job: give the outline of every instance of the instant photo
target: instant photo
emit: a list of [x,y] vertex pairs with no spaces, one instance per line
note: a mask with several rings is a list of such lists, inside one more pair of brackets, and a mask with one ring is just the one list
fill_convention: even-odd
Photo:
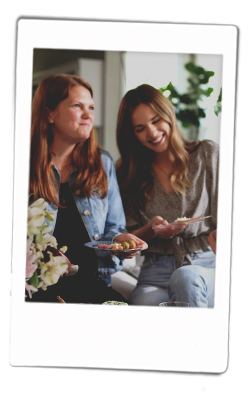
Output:
[[[221,373],[227,369],[228,355],[232,214],[235,85],[236,73],[237,30],[234,26],[130,22],[29,19],[21,18],[17,24],[14,200],[13,223],[11,365],[76,367]],[[47,164],[40,155],[45,142],[34,139],[37,123],[33,115],[38,102],[38,90],[47,79],[48,94],[55,76],[78,77],[90,84],[90,89],[79,82],[60,97],[61,111],[50,96],[51,103],[44,103],[45,138],[49,147],[62,125],[61,134],[69,132],[72,115],[76,118],[78,105],[66,102],[77,94],[71,89],[81,87],[82,108],[87,107],[89,124],[84,122],[84,135],[91,136],[100,150],[105,171],[112,186],[111,203],[107,206],[99,189],[89,195],[79,195],[76,187],[74,209],[71,214],[66,214],[62,196],[56,204],[33,194],[45,193],[51,200],[49,167],[55,146],[48,150]],[[187,148],[192,157],[186,182],[179,171],[171,180],[175,191],[166,196],[169,188],[163,186],[164,176],[159,164],[150,161],[151,154],[158,156],[165,142],[184,159],[186,152],[179,149]],[[194,295],[181,296],[182,268],[186,276],[192,265],[195,271],[200,264],[207,269],[202,278],[209,293],[192,304]],[[119,235],[126,234],[124,229],[140,238],[140,226],[149,226],[153,217],[162,214],[172,217],[166,223],[158,219],[152,226],[153,233],[141,237],[141,242],[129,236],[119,242]],[[88,270],[71,250],[70,241],[74,235],[87,260]],[[62,238],[63,221],[59,226],[59,215],[74,220],[74,229]],[[164,97],[175,116],[161,117]],[[132,123],[134,137],[124,141],[121,133]],[[126,184],[125,172],[134,168],[138,175],[130,174],[132,189]],[[174,128],[182,139],[166,141]],[[154,170],[159,183],[150,187],[150,174]],[[38,192],[41,179],[47,182],[47,190]],[[55,173],[63,181],[59,163]],[[84,297],[75,293],[83,287],[85,291]],[[186,190],[186,200],[181,202],[182,190]],[[209,233],[216,230],[216,234],[205,241]],[[133,156],[138,159],[133,163],[126,162]],[[197,165],[197,158],[207,160]],[[95,263],[95,275],[90,267]],[[68,176],[74,176],[74,167]],[[33,176],[42,176],[39,182]],[[199,246],[193,238],[199,237]],[[81,234],[85,241],[78,241]],[[79,279],[84,283],[80,288]]]

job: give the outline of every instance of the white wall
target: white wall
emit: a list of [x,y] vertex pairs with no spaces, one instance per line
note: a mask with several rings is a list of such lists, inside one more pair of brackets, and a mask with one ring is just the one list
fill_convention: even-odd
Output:
[[185,78],[182,67],[183,63],[187,61],[187,55],[166,53],[153,53],[131,52],[127,52],[123,54],[124,72],[124,92],[144,83],[147,83],[158,88],[167,84],[171,81],[180,90],[185,90]]
[[121,52],[106,52],[105,55],[104,82],[104,96],[103,100],[104,104],[104,119],[103,123],[104,129],[104,134],[103,147],[109,151],[115,162],[118,158],[119,154],[116,143],[116,128],[117,114],[119,106],[122,96],[122,69]]
[[95,127],[103,127],[103,81],[104,77],[103,73],[104,67],[104,63],[102,60],[94,59],[82,58],[78,58],[78,74],[84,79],[91,84],[93,91],[94,95],[95,109]]

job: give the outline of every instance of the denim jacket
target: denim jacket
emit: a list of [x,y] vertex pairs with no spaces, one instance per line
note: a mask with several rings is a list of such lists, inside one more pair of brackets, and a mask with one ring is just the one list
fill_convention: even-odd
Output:
[[[108,194],[102,199],[98,193],[93,194],[89,197],[84,197],[74,196],[77,208],[91,240],[113,240],[114,237],[119,234],[126,231],[125,226],[125,218],[114,166],[113,161],[108,152],[102,151],[101,155],[103,166],[107,176],[108,182]],[[122,263],[117,257],[108,255],[108,257],[103,251],[98,254],[98,271],[101,278],[109,285],[111,284],[111,274],[122,268]],[[53,234],[56,222],[56,218],[58,209],[55,204],[50,203],[48,206],[48,211],[53,214],[53,221],[48,221],[50,233]],[[55,175],[59,188],[60,182],[60,172],[55,168]],[[71,180],[75,179],[73,173],[70,179]]]

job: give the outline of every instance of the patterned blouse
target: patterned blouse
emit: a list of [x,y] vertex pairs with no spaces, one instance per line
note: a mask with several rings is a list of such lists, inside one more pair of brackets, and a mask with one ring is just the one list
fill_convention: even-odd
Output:
[[208,235],[210,231],[216,228],[217,218],[218,171],[219,147],[216,143],[210,140],[205,140],[200,142],[199,146],[190,154],[188,163],[189,177],[191,184],[184,195],[173,192],[167,192],[155,178],[151,199],[145,205],[144,209],[137,210],[137,218],[127,215],[127,226],[129,230],[137,228],[146,224],[154,216],[159,215],[169,222],[173,222],[177,218],[184,217],[188,218],[202,216],[212,216],[204,221],[187,225],[183,232],[172,239],[166,239],[156,238],[151,240],[147,252],[165,255],[176,255],[177,264],[182,264],[184,257],[191,253],[199,251],[205,251],[209,249],[208,239]]

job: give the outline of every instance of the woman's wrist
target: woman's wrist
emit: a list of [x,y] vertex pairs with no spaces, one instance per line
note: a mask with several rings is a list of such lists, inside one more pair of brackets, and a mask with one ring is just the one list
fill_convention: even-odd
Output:
[[149,229],[150,238],[153,239],[157,237],[157,233],[156,232],[153,228],[153,223],[151,220],[148,225],[149,225],[148,229]]
[[149,241],[153,239],[157,236],[153,228],[153,225],[151,221],[149,222],[143,226],[139,228],[134,231],[133,230],[133,235],[134,234],[141,238],[142,240]]

